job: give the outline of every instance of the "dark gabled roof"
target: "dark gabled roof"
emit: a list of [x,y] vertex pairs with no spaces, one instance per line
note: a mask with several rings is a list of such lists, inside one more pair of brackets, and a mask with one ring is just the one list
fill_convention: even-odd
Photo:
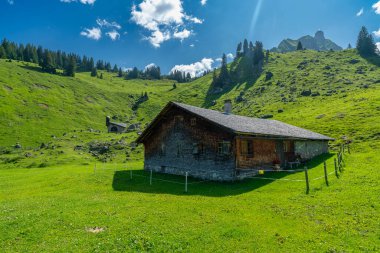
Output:
[[185,104],[174,102],[169,102],[167,105],[153,121],[137,140],[137,142],[141,142],[146,136],[151,128],[158,123],[160,117],[167,112],[170,107],[174,106],[190,113],[198,116],[227,130],[236,134],[269,137],[275,138],[298,139],[321,140],[334,140],[333,138],[298,127],[275,120],[261,119],[242,116],[231,114],[225,114],[225,113],[213,110],[201,108]]
[[127,125],[125,123],[111,122],[110,123],[110,124],[119,126],[125,128],[126,128]]

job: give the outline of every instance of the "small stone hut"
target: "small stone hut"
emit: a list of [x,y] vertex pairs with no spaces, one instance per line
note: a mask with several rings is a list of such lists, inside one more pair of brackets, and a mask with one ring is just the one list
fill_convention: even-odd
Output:
[[122,133],[126,131],[126,129],[127,125],[124,123],[111,122],[109,116],[107,116],[106,119],[106,125],[109,133]]
[[334,140],[327,136],[275,120],[261,119],[235,115],[231,113],[232,106],[231,101],[227,99],[223,112],[201,108],[177,102],[169,102],[139,137],[136,142],[144,144],[144,169],[153,171],[172,174],[183,175],[187,172],[191,176],[199,178],[220,181],[228,181],[240,179],[256,174],[259,169],[275,167],[284,167],[288,164],[297,160],[307,160],[324,153],[328,153],[328,142]]

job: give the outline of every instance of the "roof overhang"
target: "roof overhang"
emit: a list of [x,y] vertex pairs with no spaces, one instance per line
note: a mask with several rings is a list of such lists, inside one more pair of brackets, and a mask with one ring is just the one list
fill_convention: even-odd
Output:
[[315,141],[334,141],[335,139],[327,137],[325,138],[303,138],[292,136],[269,135],[257,133],[238,132],[232,129],[217,123],[209,119],[184,108],[171,101],[170,101],[153,120],[148,126],[136,140],[136,143],[143,143],[145,139],[149,137],[152,133],[152,129],[159,124],[160,121],[171,108],[175,107],[180,109],[192,115],[194,115],[227,132],[237,136],[245,136],[255,138],[275,139],[280,140],[300,140],[304,141],[308,140]]

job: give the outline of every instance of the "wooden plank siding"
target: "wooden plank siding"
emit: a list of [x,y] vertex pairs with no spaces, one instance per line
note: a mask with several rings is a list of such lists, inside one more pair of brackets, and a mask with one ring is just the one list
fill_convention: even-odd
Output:
[[[240,136],[236,138],[236,151],[237,169],[252,169],[264,165],[271,166],[275,163],[278,163],[284,166],[287,162],[295,160],[294,147],[294,141],[288,140],[284,141],[280,140],[272,140],[260,139],[249,137]],[[253,146],[253,154],[246,154],[242,152],[244,148],[242,146],[246,141],[252,142]]]

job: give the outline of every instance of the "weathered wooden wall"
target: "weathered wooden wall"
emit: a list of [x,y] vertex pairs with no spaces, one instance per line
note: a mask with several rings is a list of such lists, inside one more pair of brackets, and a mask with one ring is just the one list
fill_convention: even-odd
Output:
[[[183,175],[187,172],[192,176],[205,179],[220,180],[233,180],[235,175],[235,156],[233,150],[235,150],[233,136],[202,119],[177,109],[172,108],[161,121],[161,124],[152,129],[153,134],[144,141],[145,151],[145,169],[173,174]],[[218,143],[222,141],[227,141],[231,142],[231,153],[228,155],[222,155],[218,154]],[[199,154],[193,153],[196,146],[200,150]],[[190,124],[195,119],[195,125]],[[182,120],[177,116],[183,116]]]
[[[263,165],[272,165],[274,161],[280,159],[276,151],[276,141],[274,140],[255,139],[251,138],[244,138],[240,137],[236,139],[237,152],[236,150],[237,156],[237,168],[242,169],[247,168],[251,169]],[[242,147],[242,140],[247,140],[253,142],[253,155],[245,155],[241,153]]]

